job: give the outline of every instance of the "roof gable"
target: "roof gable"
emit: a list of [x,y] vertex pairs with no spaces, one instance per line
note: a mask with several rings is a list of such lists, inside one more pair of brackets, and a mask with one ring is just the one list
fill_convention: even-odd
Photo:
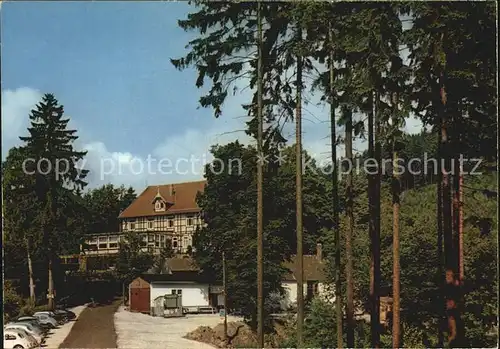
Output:
[[[326,277],[323,269],[324,265],[321,259],[320,259],[315,255],[303,255],[303,271],[304,281],[325,281]],[[297,271],[297,256],[293,255],[290,262],[285,262],[284,265],[290,272],[285,273],[284,278],[285,281],[296,281]]]
[[[199,212],[200,210],[196,202],[197,192],[204,192],[206,180],[193,182],[177,183],[155,186],[149,186],[120,214],[119,218],[129,218],[150,216],[180,213]],[[166,210],[156,212],[154,202],[160,198],[166,203]]]

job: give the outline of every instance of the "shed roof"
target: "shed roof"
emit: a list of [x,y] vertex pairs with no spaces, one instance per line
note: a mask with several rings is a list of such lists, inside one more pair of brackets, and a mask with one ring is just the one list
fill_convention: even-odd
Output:
[[[326,277],[324,271],[324,264],[322,259],[320,259],[315,255],[303,255],[303,275],[305,281],[325,281]],[[295,281],[297,276],[297,256],[293,255],[290,262],[285,262],[284,266],[290,271],[284,275],[284,281]]]
[[[304,281],[324,281],[326,278],[324,271],[324,264],[322,259],[320,259],[315,255],[304,255],[303,259]],[[167,260],[168,268],[173,274],[176,274],[184,272],[194,274],[198,274],[200,269],[192,258],[172,258]],[[297,274],[297,263],[296,256],[292,256],[291,260],[283,264],[289,270],[284,276],[284,281],[295,281]],[[151,269],[147,274],[154,274]]]

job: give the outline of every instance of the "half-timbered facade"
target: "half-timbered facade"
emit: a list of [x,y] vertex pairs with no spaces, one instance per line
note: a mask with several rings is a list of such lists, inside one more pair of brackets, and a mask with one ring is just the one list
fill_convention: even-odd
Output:
[[86,253],[91,254],[110,254],[117,253],[119,241],[125,238],[127,232],[135,232],[141,235],[144,248],[158,254],[169,239],[172,247],[176,253],[186,253],[193,246],[193,236],[196,230],[202,226],[201,212],[196,202],[197,194],[204,191],[205,181],[191,182],[147,187],[120,215],[120,232],[113,233],[89,235],[86,241],[87,246]]

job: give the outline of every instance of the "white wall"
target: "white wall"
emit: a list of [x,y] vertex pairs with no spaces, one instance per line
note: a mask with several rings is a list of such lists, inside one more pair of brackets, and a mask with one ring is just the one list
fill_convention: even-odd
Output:
[[[282,287],[284,288],[285,294],[284,298],[281,303],[282,308],[284,309],[288,308],[291,304],[296,303],[297,299],[297,281],[282,281]],[[327,290],[326,285],[322,283],[318,283],[318,290],[319,296],[326,301],[334,302],[335,298],[332,294],[328,294]],[[303,287],[304,298],[307,296],[307,281]]]
[[152,307],[156,298],[168,294],[172,294],[173,289],[177,290],[180,289],[182,290],[182,305],[186,307],[203,306],[209,306],[209,286],[202,284],[194,284],[172,283],[161,283],[151,282],[150,303]]

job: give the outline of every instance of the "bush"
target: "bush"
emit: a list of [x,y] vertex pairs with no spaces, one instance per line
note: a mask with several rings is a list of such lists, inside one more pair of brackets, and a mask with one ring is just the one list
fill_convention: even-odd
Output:
[[27,304],[26,304],[22,307],[21,308],[19,312],[19,316],[29,316],[33,315],[35,311],[33,306],[27,302]]
[[18,315],[19,311],[24,304],[22,297],[18,294],[12,284],[9,280],[5,280],[4,285],[4,295],[3,299],[4,307],[4,317],[9,319],[14,317]]
[[306,315],[304,327],[304,339],[307,347],[323,348],[332,346],[332,344],[337,344],[336,329],[336,313],[335,308],[332,304],[320,299],[313,299],[311,303],[309,312]]

